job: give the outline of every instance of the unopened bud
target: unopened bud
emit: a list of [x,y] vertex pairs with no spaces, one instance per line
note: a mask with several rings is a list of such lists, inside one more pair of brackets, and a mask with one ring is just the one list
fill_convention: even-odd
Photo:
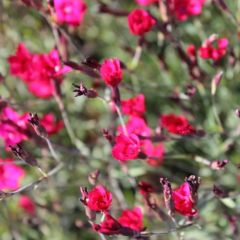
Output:
[[172,191],[171,184],[168,180],[167,178],[160,178],[160,183],[162,184],[163,190],[164,199],[165,205],[168,211],[169,216],[173,216],[175,210],[174,205],[172,194]]
[[37,135],[45,139],[49,137],[48,136],[46,129],[42,126],[40,122],[37,114],[36,113],[34,114],[30,113],[30,115],[29,113],[30,119],[28,120],[31,125],[35,131]]
[[30,155],[27,151],[24,150],[20,144],[18,144],[14,146],[9,146],[12,152],[16,158],[20,160],[25,162],[31,166],[38,166],[38,164],[36,160],[36,159],[31,156]]
[[185,178],[185,181],[189,184],[191,193],[191,199],[194,204],[197,202],[197,198],[198,194],[197,194],[200,183],[200,177],[198,177],[194,175],[190,175],[189,177]]
[[217,170],[223,169],[229,162],[229,160],[225,159],[227,160],[217,160],[212,162],[210,166],[211,166],[212,169]]
[[92,172],[88,175],[88,179],[89,181],[92,185],[96,185],[96,184],[98,180],[99,174],[100,176],[100,172],[101,171],[97,170]]

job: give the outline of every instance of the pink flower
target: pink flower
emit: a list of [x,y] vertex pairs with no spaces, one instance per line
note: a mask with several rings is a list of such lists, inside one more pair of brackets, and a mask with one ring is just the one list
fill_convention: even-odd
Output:
[[40,119],[40,124],[46,129],[47,133],[51,135],[52,134],[58,133],[64,126],[62,119],[61,121],[56,121],[55,116],[51,113],[49,113],[45,115]]
[[189,135],[194,134],[196,130],[191,126],[186,118],[182,115],[166,114],[168,115],[162,115],[160,118],[160,125],[164,128],[165,128],[171,133],[181,135]]
[[162,164],[163,163],[164,149],[164,145],[160,143],[161,144],[155,145],[153,145],[151,141],[147,141],[146,139],[143,144],[143,151],[148,157],[147,163],[150,165],[154,166],[158,166]]
[[87,7],[83,0],[54,0],[54,6],[56,13],[57,22],[60,24],[61,24],[65,23],[73,26],[77,26],[81,24],[84,18],[84,17]]
[[20,183],[22,179],[25,175],[25,171],[20,167],[15,165],[11,159],[0,159],[0,190],[4,191],[7,190],[15,190],[19,188],[20,187]]
[[31,61],[31,55],[28,50],[23,43],[20,43],[17,48],[16,53],[16,55],[13,55],[8,58],[8,61],[10,65],[10,72],[11,74],[23,79],[27,78]]
[[104,80],[107,85],[114,87],[118,86],[122,79],[122,73],[121,64],[119,59],[114,58],[112,59],[106,59],[101,66],[100,71],[101,78]]
[[71,68],[62,66],[61,63],[58,52],[54,50],[47,54],[30,54],[23,44],[19,44],[16,55],[11,56],[7,59],[10,65],[10,72],[14,75],[21,78],[24,81],[28,88],[29,92],[40,98],[46,98],[50,97],[54,94],[55,88],[53,81],[56,81],[57,84],[61,84],[62,80],[61,75],[70,72]]
[[112,195],[104,186],[100,185],[98,185],[89,192],[87,196],[86,203],[89,208],[90,209],[94,211],[104,211],[108,210],[112,202]]
[[191,193],[189,183],[185,182],[178,188],[173,191],[173,199],[175,210],[181,214],[185,216],[193,216],[197,214],[197,210],[194,209],[194,204],[192,200],[191,199]]
[[142,35],[150,31],[152,27],[156,24],[156,21],[147,11],[139,9],[134,9],[128,16],[128,22],[129,28],[132,34],[135,35]]
[[122,161],[133,160],[137,158],[140,152],[140,141],[137,135],[133,134],[128,135],[130,136],[123,135],[125,134],[121,134],[115,138],[115,144],[112,149],[112,156],[116,159]]
[[28,139],[27,132],[27,121],[28,117],[27,114],[20,115],[11,108],[9,107],[5,107],[0,114],[0,136],[4,141],[6,146],[13,145],[15,145],[23,141]]
[[93,224],[93,229],[96,231],[106,235],[116,235],[121,234],[122,228],[121,224],[108,213],[105,213],[105,217],[104,221],[99,224]]
[[188,45],[186,50],[187,54],[190,58],[195,58],[197,53],[197,51],[195,45],[191,44],[189,45]]
[[145,96],[142,94],[140,94],[135,97],[131,98],[130,99],[121,101],[122,110],[124,114],[129,115],[141,116],[140,117],[145,113],[146,110],[145,105]]
[[156,3],[160,0],[136,0],[137,4],[144,6],[150,5],[151,4]]
[[[148,126],[143,118],[135,116],[131,116],[126,124],[127,131],[128,133],[132,133],[141,136],[148,137],[150,136],[152,131]],[[119,134],[124,133],[122,127],[123,126],[119,126],[118,128],[118,132]]]
[[127,209],[123,211],[121,215],[118,219],[118,221],[122,226],[130,228],[136,231],[141,231],[143,228],[143,217],[141,209],[139,207],[135,207],[135,208],[131,210],[132,209]]
[[21,197],[20,195],[19,201],[19,205],[24,211],[30,215],[34,215],[36,211],[36,207],[35,204],[31,198],[26,195],[22,195]]
[[[206,59],[211,59],[215,61],[217,61],[219,60],[226,55],[227,51],[228,43],[229,45],[228,39],[224,38],[216,39],[218,38],[214,35],[205,40],[205,41],[199,49],[199,54],[201,58]],[[215,47],[213,46],[216,45]]]
[[188,19],[189,17],[199,15],[201,14],[203,6],[205,2],[205,0],[168,0],[169,7],[170,9],[178,20],[180,21],[184,21]]

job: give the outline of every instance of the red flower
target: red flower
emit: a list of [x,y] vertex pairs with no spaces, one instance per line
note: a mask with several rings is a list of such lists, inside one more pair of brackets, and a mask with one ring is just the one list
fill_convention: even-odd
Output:
[[140,5],[145,6],[155,3],[156,3],[160,0],[136,0],[136,2]]
[[[144,119],[140,117],[135,116],[131,116],[126,124],[127,131],[130,135],[132,133],[140,136],[149,137],[151,135],[151,131],[152,131],[147,125]],[[117,128],[119,134],[124,134],[122,127],[123,126],[119,126],[118,129]]]
[[70,71],[71,69],[68,67],[62,67],[58,52],[54,50],[47,54],[30,54],[23,44],[19,44],[17,50],[16,55],[11,56],[7,59],[10,65],[10,72],[14,75],[21,78],[27,86],[29,91],[39,98],[46,98],[50,97],[54,94],[55,88],[53,81],[57,81],[57,84],[61,84],[62,80],[61,75]]
[[10,65],[10,72],[11,74],[23,79],[27,78],[28,76],[29,70],[29,66],[31,63],[32,56],[31,55],[28,50],[23,43],[20,43],[17,48],[16,53],[16,55],[13,55],[8,58],[8,61]]
[[185,216],[193,216],[197,214],[197,210],[194,209],[194,204],[191,197],[191,193],[189,183],[185,182],[180,187],[173,191],[173,199],[175,210],[181,214]]
[[189,135],[194,134],[196,130],[190,125],[188,121],[184,116],[180,115],[178,116],[173,114],[169,114],[167,115],[162,115],[160,119],[160,124],[162,127],[167,129],[170,133],[182,135]]
[[120,60],[115,58],[116,59],[109,59],[105,60],[101,66],[100,71],[101,78],[105,81],[106,84],[110,86],[115,87],[121,82],[122,78],[122,72]]
[[93,224],[93,229],[96,231],[106,235],[114,235],[121,234],[122,227],[121,224],[108,213],[107,214],[106,212],[104,221],[99,224]]
[[[219,60],[226,55],[227,51],[228,43],[229,45],[228,39],[224,38],[216,39],[218,38],[214,35],[213,35],[205,41],[199,49],[199,54],[201,58],[206,59],[211,59],[215,61],[217,61]],[[216,45],[214,48],[214,44]]]
[[27,133],[26,132],[27,128],[27,124],[28,114],[26,114],[20,115],[16,112],[10,107],[5,107],[0,114],[0,136],[4,141],[6,146],[13,145],[15,145],[23,141],[28,139]]
[[49,113],[45,115],[40,119],[40,124],[46,129],[47,133],[51,135],[52,134],[58,133],[63,127],[64,126],[63,121],[57,121],[55,120],[55,116],[51,113]]
[[189,57],[194,58],[196,57],[197,51],[195,45],[191,44],[189,46],[188,44],[186,51]]
[[145,113],[146,110],[145,105],[145,96],[142,94],[140,94],[135,97],[131,98],[130,99],[121,101],[122,110],[124,114],[129,115],[141,116],[140,117]]
[[66,23],[73,26],[77,26],[80,25],[83,20],[87,7],[83,0],[54,0],[54,6],[56,13],[57,22],[60,24]]
[[116,159],[122,161],[133,160],[137,158],[140,151],[140,141],[137,135],[133,134],[131,134],[128,136],[123,135],[125,134],[121,134],[115,138],[115,144],[112,149],[112,156]]
[[130,228],[136,231],[141,231],[143,228],[143,216],[140,208],[139,207],[135,207],[135,208],[131,210],[132,209],[127,209],[123,211],[121,215],[118,219],[118,221],[122,226]]
[[188,19],[189,17],[199,15],[201,14],[203,6],[205,2],[205,0],[168,0],[168,2],[170,9],[178,20],[180,21],[184,21]]
[[19,201],[19,206],[27,213],[31,215],[34,215],[36,211],[36,207],[32,199],[29,197],[25,195],[21,195],[23,196],[20,196]]
[[108,210],[112,202],[112,195],[104,186],[100,185],[92,189],[87,195],[86,203],[90,210],[97,211],[104,211]]
[[154,166],[158,166],[162,164],[163,160],[164,152],[164,145],[160,143],[161,144],[155,145],[153,145],[151,141],[144,141],[143,144],[143,151],[148,157],[147,163],[150,165]]
[[25,170],[20,167],[15,165],[11,159],[0,159],[0,190],[15,190],[19,188],[22,179],[25,175]]
[[139,9],[134,9],[128,16],[128,22],[129,28],[132,34],[135,35],[142,35],[150,31],[152,27],[156,24],[156,21],[147,11]]

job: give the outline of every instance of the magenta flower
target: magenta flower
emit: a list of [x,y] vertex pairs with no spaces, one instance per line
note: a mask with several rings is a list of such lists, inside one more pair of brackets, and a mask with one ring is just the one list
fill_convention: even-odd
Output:
[[141,117],[145,112],[146,111],[145,102],[145,96],[142,94],[140,94],[132,98],[126,100],[122,100],[121,103],[123,113],[127,115],[132,115]]
[[54,0],[54,6],[56,13],[57,22],[60,24],[61,24],[65,23],[73,26],[77,26],[81,24],[84,18],[85,13],[87,9],[87,7],[83,0]]
[[112,149],[112,156],[116,159],[122,161],[133,160],[137,158],[140,152],[140,141],[137,135],[133,134],[128,135],[130,136],[126,136],[123,134],[121,134],[115,138],[115,144]]
[[156,24],[156,20],[146,11],[141,9],[134,9],[128,16],[128,24],[130,31],[133,35],[142,35],[150,31],[155,24]]
[[0,114],[0,136],[4,141],[6,146],[13,145],[15,145],[23,141],[28,139],[27,132],[26,133],[27,127],[27,121],[28,117],[27,114],[20,115],[11,108],[9,107],[5,107]]
[[100,74],[102,79],[108,85],[113,87],[117,87],[118,85],[122,80],[122,75],[123,75],[121,67],[121,63],[119,59],[115,58],[111,59],[106,59],[101,66],[100,70]]
[[22,208],[26,213],[30,215],[34,215],[36,211],[36,206],[32,199],[26,195],[21,195],[23,196],[20,196],[18,204],[19,204],[20,208]]
[[55,89],[53,81],[56,81],[57,84],[61,84],[62,80],[61,76],[72,69],[68,67],[62,66],[58,52],[54,50],[47,54],[30,54],[23,44],[19,44],[16,54],[9,57],[8,61],[10,65],[10,71],[12,75],[19,77],[24,81],[28,88],[29,92],[40,98],[47,98],[53,96]]
[[0,159],[0,190],[15,190],[19,188],[22,179],[25,175],[25,170],[20,167],[15,165],[11,159]]
[[156,3],[160,0],[136,0],[137,4],[144,6],[150,5],[151,4]]
[[143,217],[141,209],[142,208],[136,207],[133,209],[127,209],[123,211],[121,215],[118,219],[118,221],[122,226],[130,228],[136,231],[140,231],[143,230],[144,226],[143,225]]
[[44,127],[49,135],[51,135],[59,132],[64,126],[64,124],[62,120],[58,121],[56,121],[55,116],[51,113],[49,113],[45,115],[40,119],[40,124]]
[[191,197],[191,193],[189,183],[185,182],[178,188],[173,191],[173,199],[175,210],[181,214],[185,216],[193,216],[197,214],[197,210],[194,209],[194,204]]
[[205,2],[205,0],[168,0],[169,7],[172,12],[179,21],[184,21],[188,19],[189,17],[199,15],[201,14],[203,6]]

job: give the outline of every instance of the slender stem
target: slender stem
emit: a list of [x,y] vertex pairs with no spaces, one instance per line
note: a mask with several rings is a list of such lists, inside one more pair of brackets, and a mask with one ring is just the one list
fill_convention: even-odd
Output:
[[217,124],[218,124],[220,131],[221,132],[225,131],[224,130],[223,126],[222,124],[217,110],[216,103],[214,96],[212,95],[211,99],[212,101],[212,108],[215,119]]
[[81,153],[85,156],[87,156],[89,152],[84,143],[77,139],[72,128],[66,111],[63,103],[59,95],[55,92],[54,95],[55,101],[56,101],[58,106],[61,113],[62,118],[68,134],[71,141]]
[[50,152],[52,156],[56,161],[56,162],[60,162],[59,158],[52,145],[51,141],[47,138],[45,138],[45,140],[48,146]]
[[115,104],[115,107],[120,121],[124,134],[124,135],[128,136],[128,132],[124,121],[123,118],[122,113],[120,108]]
[[7,198],[9,197],[20,193],[28,190],[32,189],[42,182],[51,176],[53,176],[54,175],[64,167],[64,164],[62,163],[60,163],[50,171],[47,174],[47,178],[46,177],[42,177],[33,182],[26,185],[22,187],[15,191],[9,192],[7,192],[5,197],[3,198]]
[[131,67],[129,68],[133,69],[137,67],[142,54],[142,46],[140,45],[138,45],[135,50],[135,53],[131,63]]

